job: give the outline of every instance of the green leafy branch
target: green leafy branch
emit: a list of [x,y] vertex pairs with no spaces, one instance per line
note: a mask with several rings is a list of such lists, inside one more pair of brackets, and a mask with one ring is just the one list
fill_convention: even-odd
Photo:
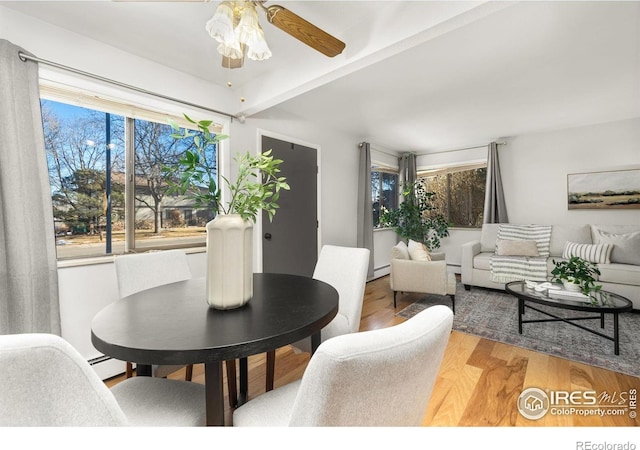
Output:
[[209,129],[213,122],[206,120],[196,122],[185,115],[186,120],[195,125],[198,131],[180,128],[176,123],[170,123],[175,131],[171,137],[193,143],[180,158],[175,166],[165,166],[163,170],[169,186],[169,193],[182,195],[194,201],[196,207],[209,208],[217,213],[238,214],[245,220],[255,221],[260,210],[266,211],[271,221],[276,212],[281,191],[290,189],[285,177],[279,176],[282,160],[273,158],[271,149],[252,157],[249,153],[235,156],[234,160],[238,166],[238,173],[235,183],[221,175],[229,190],[231,199],[226,206],[221,202],[222,193],[217,181],[216,162],[207,160],[208,150],[229,136],[212,134]]
[[430,252],[440,247],[440,239],[449,235],[447,220],[441,215],[433,212],[437,209],[432,203],[432,199],[436,194],[426,190],[421,182],[417,181],[413,184],[405,187],[403,191],[403,201],[398,208],[389,210],[383,209],[380,218],[380,225],[387,227],[392,227],[401,238],[408,239],[423,243]]

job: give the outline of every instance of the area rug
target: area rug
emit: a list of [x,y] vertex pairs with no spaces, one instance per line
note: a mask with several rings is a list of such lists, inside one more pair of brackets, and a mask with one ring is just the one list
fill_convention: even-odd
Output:
[[[620,355],[614,355],[614,342],[562,322],[532,323],[523,323],[523,335],[518,334],[517,298],[501,291],[474,287],[470,291],[466,291],[462,284],[458,283],[456,296],[453,328],[458,331],[478,336],[484,338],[618,372],[640,378],[640,313],[621,313],[619,319]],[[407,319],[432,305],[441,304],[452,306],[448,296],[427,295],[396,314]],[[579,321],[581,325],[608,335],[613,336],[613,317],[607,313],[604,330],[600,329],[600,320]],[[535,307],[562,317],[583,316],[589,313],[551,308],[536,304]],[[526,309],[525,320],[545,319],[549,317],[530,309]]]

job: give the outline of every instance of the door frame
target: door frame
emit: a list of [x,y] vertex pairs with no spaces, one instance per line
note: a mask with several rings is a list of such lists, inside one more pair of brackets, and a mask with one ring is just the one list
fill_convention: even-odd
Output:
[[[315,149],[316,153],[317,174],[316,179],[317,205],[316,215],[318,223],[317,232],[317,254],[319,255],[322,245],[321,232],[322,228],[321,211],[321,146],[311,143],[279,133],[257,128],[257,142],[256,147],[260,153],[263,151],[262,146],[262,140],[263,136]],[[256,231],[254,234],[254,242],[259,242],[259,245],[254,245],[254,249],[257,265],[256,270],[259,274],[263,272],[263,251],[262,228],[262,213],[260,213],[256,219],[255,227]]]

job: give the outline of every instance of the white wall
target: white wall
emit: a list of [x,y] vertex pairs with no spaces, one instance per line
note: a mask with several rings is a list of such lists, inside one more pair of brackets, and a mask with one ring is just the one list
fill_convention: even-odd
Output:
[[244,124],[234,121],[231,126],[230,137],[230,146],[234,152],[256,152],[259,144],[258,139],[259,130],[310,144],[320,149],[320,206],[321,212],[319,217],[321,233],[320,244],[355,246],[357,241],[356,218],[358,163],[358,137],[319,128],[313,123],[294,117],[282,115],[276,108],[247,119]]
[[390,273],[389,260],[391,249],[399,240],[395,232],[391,229],[382,229],[378,230],[374,230],[373,236],[374,250],[373,254],[374,266],[374,278],[378,278]]
[[499,157],[509,218],[511,223],[588,224],[640,224],[640,210],[567,210],[567,174],[640,168],[640,117],[611,123],[519,136],[507,140],[507,146],[499,146]]
[[[640,210],[567,210],[567,174],[640,168],[640,118],[636,118],[609,123],[518,136],[501,140],[508,144],[499,146],[499,159],[510,223],[569,224],[640,224]],[[441,249],[445,252],[450,271],[459,272],[461,252],[460,245],[469,241],[479,239],[481,231],[455,228],[450,230],[450,237],[443,239]],[[425,155],[417,159],[420,167],[437,165],[441,159],[446,159],[446,163],[466,162],[479,159],[478,148],[467,152],[448,152],[430,157]],[[458,153],[459,161],[450,158]]]

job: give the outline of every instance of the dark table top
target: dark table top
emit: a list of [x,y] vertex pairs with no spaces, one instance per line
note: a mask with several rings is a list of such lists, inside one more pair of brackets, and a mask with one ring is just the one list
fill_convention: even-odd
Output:
[[118,300],[101,310],[94,318],[92,324],[92,342],[96,349],[114,358],[144,364],[183,364],[208,363],[241,358],[271,350],[292,343],[316,333],[329,323],[338,312],[338,292],[326,283],[306,277],[281,274],[254,274],[253,296],[247,304],[237,309],[217,310],[209,307],[206,300],[206,280],[202,278],[169,284],[146,290]]
[[525,281],[514,281],[506,284],[505,288],[506,292],[529,301],[565,309],[606,313],[630,311],[632,308],[632,302],[623,296],[610,292],[602,290],[592,293],[593,297],[593,301],[582,299],[568,297],[560,298],[554,298],[549,296],[549,291],[545,290],[541,291],[536,291],[527,287]]

